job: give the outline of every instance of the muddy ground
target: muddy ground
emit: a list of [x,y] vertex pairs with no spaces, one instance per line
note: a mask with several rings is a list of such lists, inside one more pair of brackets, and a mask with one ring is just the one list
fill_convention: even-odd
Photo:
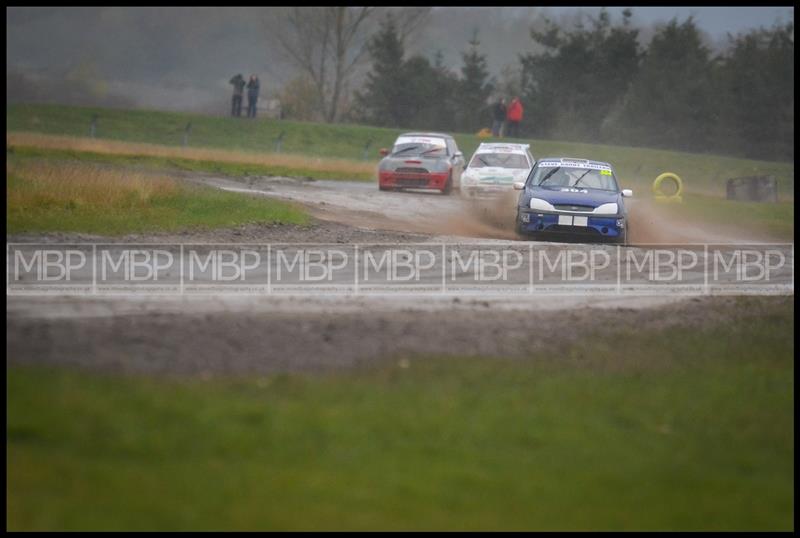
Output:
[[620,360],[632,360],[624,354],[624,336],[632,331],[660,330],[668,338],[671,329],[682,327],[715,327],[735,317],[760,317],[761,310],[792,299],[788,297],[750,298],[743,308],[734,297],[703,297],[642,309],[622,307],[548,310],[504,311],[482,302],[446,311],[380,311],[358,310],[333,314],[322,311],[268,312],[147,313],[89,317],[33,318],[10,316],[7,322],[8,364],[54,364],[110,372],[144,374],[215,375],[263,374],[279,372],[333,371],[416,355],[502,357],[525,359],[540,351],[556,360],[576,359],[567,355],[569,343],[598,331],[620,333]]
[[[75,365],[108,371],[137,373],[216,374],[337,369],[407,355],[467,355],[521,357],[548,346],[568,344],[573,339],[611,325],[619,331],[724,322],[725,316],[758,315],[735,307],[737,299],[724,297],[646,296],[477,296],[471,295],[374,297],[341,295],[331,296],[305,294],[301,296],[107,297],[65,296],[39,297],[7,296],[7,350],[9,364],[25,363]],[[222,230],[130,235],[116,238],[61,233],[9,235],[6,242],[231,243],[308,243],[373,244],[517,241],[512,229],[513,197],[478,205],[455,196],[421,192],[379,192],[373,183],[301,181],[285,178],[251,178],[240,181],[193,173],[185,179],[229,190],[293,201],[308,208],[315,219],[311,226],[251,225]],[[630,207],[636,242],[741,242],[758,240],[729,230],[709,230],[686,223],[665,223],[662,213],[635,200]],[[789,300],[779,297],[762,301]],[[563,248],[554,242],[548,248]]]
[[[372,182],[323,181],[304,181],[288,178],[253,177],[235,180],[204,174],[186,175],[187,180],[231,191],[282,198],[303,204],[319,219],[366,228],[419,233],[449,238],[460,237],[506,240],[518,240],[513,228],[518,191],[511,191],[505,196],[495,200],[479,201],[468,200],[456,195],[446,196],[434,191],[379,192]],[[633,245],[652,243],[741,243],[766,241],[767,237],[732,227],[701,225],[682,219],[675,219],[656,204],[646,199],[636,197],[634,192],[634,197],[626,200],[630,224],[630,241]]]

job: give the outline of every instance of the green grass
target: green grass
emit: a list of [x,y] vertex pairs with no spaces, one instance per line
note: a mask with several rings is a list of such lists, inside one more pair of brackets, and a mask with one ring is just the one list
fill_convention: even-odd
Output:
[[306,224],[310,219],[303,210],[289,203],[182,183],[166,178],[151,178],[121,173],[116,173],[85,166],[65,168],[47,165],[31,169],[13,169],[7,172],[7,233],[44,232],[74,232],[99,234],[111,236],[129,233],[227,227],[251,223],[275,223]]
[[37,367],[7,368],[7,524],[9,529],[357,529],[654,529],[793,530],[793,304],[787,299],[742,299],[732,320],[670,331],[610,330],[520,361],[469,358],[419,358],[337,374],[277,375],[239,379],[179,380],[108,376]]
[[[264,153],[275,152],[275,139],[284,132],[282,151],[289,153],[364,160],[367,142],[366,161],[379,161],[378,148],[390,146],[401,130],[352,125],[333,125],[273,120],[250,121],[239,119],[168,112],[88,108],[53,105],[7,105],[7,131],[26,131],[59,135],[88,137],[92,114],[99,114],[97,136],[114,140],[180,146],[187,121],[192,123],[190,145],[194,147],[220,148]],[[723,196],[726,178],[753,175],[774,175],[779,181],[779,193],[783,200],[793,200],[794,180],[794,162],[767,162],[710,155],[618,146],[600,145],[544,140],[528,140],[536,157],[555,156],[585,157],[611,162],[617,170],[625,187],[647,189],[658,174],[668,171],[682,176],[688,190]],[[482,140],[471,134],[457,134],[455,139],[468,158]]]
[[686,217],[696,222],[719,223],[725,223],[736,226],[745,233],[763,234],[776,240],[793,240],[794,230],[794,207],[793,202],[766,203],[734,201],[709,196],[697,195],[685,195],[682,203],[670,203],[669,208],[670,213],[678,217]]
[[[120,155],[80,151],[27,147],[15,147],[13,154],[9,154],[13,161],[35,160],[54,164],[67,163],[99,164],[131,168],[139,170],[179,170],[220,174],[235,178],[257,175],[303,175],[320,179],[354,179],[355,173],[336,170],[302,170],[296,167],[202,160],[140,155]],[[777,204],[733,201],[707,195],[687,193],[683,197],[683,203],[665,206],[671,214],[710,224],[727,224],[736,226],[744,232],[762,234],[775,240],[793,240],[794,224],[794,202],[781,202]],[[636,193],[637,198],[651,198],[650,191]],[[369,173],[355,179],[368,179]]]
[[14,146],[13,153],[20,158],[32,158],[48,160],[56,162],[66,160],[70,161],[135,167],[153,170],[178,170],[226,175],[235,178],[260,175],[267,176],[302,177],[314,179],[371,181],[375,180],[374,173],[356,172],[349,172],[338,170],[322,170],[293,165],[267,165],[255,163],[229,162],[214,160],[201,160],[189,158],[155,156],[147,155],[122,155],[85,151]]

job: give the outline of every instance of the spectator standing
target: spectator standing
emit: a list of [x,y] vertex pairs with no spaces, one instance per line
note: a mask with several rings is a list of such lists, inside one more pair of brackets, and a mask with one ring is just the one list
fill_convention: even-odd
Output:
[[254,73],[247,84],[248,102],[248,117],[252,118],[256,118],[256,106],[260,89],[260,82],[257,76]]
[[246,82],[242,74],[238,74],[231,78],[229,82],[234,87],[233,90],[231,116],[240,117],[241,113],[243,92]]
[[493,116],[492,135],[495,137],[500,137],[504,122],[506,119],[507,109],[504,98],[500,98],[493,108]]
[[508,137],[515,137],[515,138],[519,136],[519,124],[523,117],[523,107],[518,97],[515,96],[508,107],[507,112]]

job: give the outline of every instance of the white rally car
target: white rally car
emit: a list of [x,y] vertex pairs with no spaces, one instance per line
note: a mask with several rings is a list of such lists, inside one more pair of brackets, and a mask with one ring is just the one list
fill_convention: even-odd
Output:
[[475,152],[467,168],[463,171],[460,188],[462,195],[469,198],[484,198],[496,196],[512,190],[514,182],[525,182],[535,163],[534,159],[529,150],[530,144],[492,143],[482,143]]

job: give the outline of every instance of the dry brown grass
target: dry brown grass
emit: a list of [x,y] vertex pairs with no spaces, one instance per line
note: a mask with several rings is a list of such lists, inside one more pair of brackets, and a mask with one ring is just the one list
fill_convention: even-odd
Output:
[[7,163],[7,175],[21,180],[25,182],[15,188],[10,185],[6,188],[8,208],[43,208],[68,205],[75,208],[110,209],[125,207],[145,206],[155,197],[164,197],[178,194],[182,186],[174,179],[164,176],[147,175],[118,169],[109,169],[97,166],[81,164],[62,164],[56,165],[44,162],[24,162],[11,164]]
[[136,171],[121,167],[91,163],[11,158],[6,165],[7,178],[6,185],[7,202],[6,221],[9,233],[26,232],[77,232],[112,236],[129,233],[189,229],[197,227],[217,228],[257,222],[280,222],[303,225],[309,220],[302,210],[284,202],[187,184],[178,179],[158,173]]
[[7,145],[32,147],[59,150],[68,150],[113,155],[136,156],[146,156],[184,159],[270,166],[281,166],[319,171],[368,174],[374,173],[375,164],[345,159],[325,158],[283,154],[259,154],[250,152],[205,148],[192,148],[172,147],[159,145],[42,134],[26,132],[7,132]]

